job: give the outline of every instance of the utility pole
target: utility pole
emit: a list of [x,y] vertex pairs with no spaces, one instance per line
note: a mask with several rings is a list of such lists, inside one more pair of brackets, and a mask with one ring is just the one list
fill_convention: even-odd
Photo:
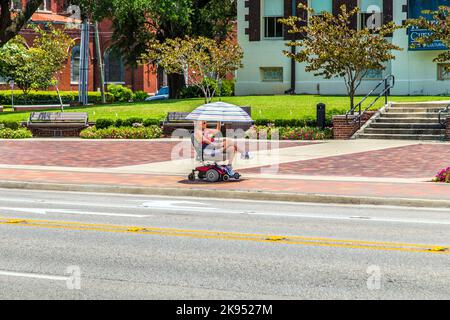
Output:
[[89,33],[89,23],[86,17],[83,21],[81,31],[81,36],[80,59],[80,68],[79,91],[79,102],[83,105],[88,105],[88,90],[89,68],[89,42],[90,44],[89,38],[90,34]]
[[100,40],[99,36],[98,23],[96,20],[94,25],[95,33],[95,38],[96,52],[99,69],[100,75],[100,86],[102,101],[103,104],[106,104],[105,89],[105,83],[104,66],[102,57],[102,53],[100,45]]

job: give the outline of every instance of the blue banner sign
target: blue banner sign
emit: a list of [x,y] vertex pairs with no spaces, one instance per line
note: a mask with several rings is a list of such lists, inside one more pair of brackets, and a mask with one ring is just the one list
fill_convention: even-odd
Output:
[[[450,0],[408,0],[408,17],[415,19],[420,17],[424,17],[430,20],[433,20],[433,16],[424,12],[428,11],[437,11],[440,6],[446,6],[450,7]],[[439,41],[435,41],[430,44],[422,45],[418,44],[416,40],[419,38],[430,34],[430,31],[422,29],[414,28],[408,28],[409,50],[413,51],[436,50],[447,50],[447,47],[443,43]]]

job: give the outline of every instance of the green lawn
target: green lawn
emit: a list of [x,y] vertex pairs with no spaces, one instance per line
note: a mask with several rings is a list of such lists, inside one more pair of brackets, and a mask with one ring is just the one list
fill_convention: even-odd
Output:
[[[327,104],[327,110],[336,109],[341,110],[343,115],[348,109],[348,98],[343,96],[296,95],[298,96],[262,96],[228,97],[222,99],[223,101],[243,106],[248,105],[252,107],[253,119],[297,119],[315,117],[316,109],[316,105],[321,102]],[[187,100],[172,100],[161,102],[157,102],[126,104],[116,104],[100,106],[95,106],[83,108],[66,108],[66,111],[80,112],[88,112],[90,121],[94,121],[99,118],[122,119],[134,117],[163,119],[168,112],[189,112],[203,103],[203,99],[189,99]],[[395,96],[390,98],[390,101],[399,102],[414,102],[444,100],[450,100],[450,97],[436,96]],[[27,120],[30,112],[16,113],[7,110],[0,114],[0,121],[23,121]],[[378,108],[384,104],[384,98],[380,100],[375,107]]]

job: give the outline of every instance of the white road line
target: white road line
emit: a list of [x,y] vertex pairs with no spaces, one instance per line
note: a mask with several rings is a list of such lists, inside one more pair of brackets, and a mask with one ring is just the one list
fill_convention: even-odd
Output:
[[361,221],[368,222],[384,222],[397,223],[420,224],[429,224],[446,225],[450,225],[450,221],[445,220],[431,219],[412,219],[404,218],[406,219],[393,218],[385,217],[387,218],[367,217],[346,216],[328,215],[309,213],[302,214],[294,213],[271,213],[253,212],[249,212],[248,215],[271,216],[290,217],[315,219],[336,220]]
[[6,207],[0,207],[0,210],[6,211],[10,211],[22,213],[31,213],[43,215],[55,213],[56,214],[67,214],[86,215],[109,216],[121,217],[142,218],[150,217],[150,215],[146,215],[124,214],[119,213],[99,212],[93,212],[77,210],[67,209],[56,209],[34,208],[28,208]]
[[31,278],[48,280],[61,281],[67,281],[71,279],[70,277],[57,276],[40,274],[26,273],[22,273],[6,271],[0,271],[0,276],[20,277]]

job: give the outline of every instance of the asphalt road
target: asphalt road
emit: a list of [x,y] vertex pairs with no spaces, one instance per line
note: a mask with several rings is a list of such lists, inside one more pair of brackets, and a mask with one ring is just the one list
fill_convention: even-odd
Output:
[[322,205],[204,199],[23,191],[19,190],[0,190],[0,299],[450,299],[450,250],[450,210],[383,207]]

